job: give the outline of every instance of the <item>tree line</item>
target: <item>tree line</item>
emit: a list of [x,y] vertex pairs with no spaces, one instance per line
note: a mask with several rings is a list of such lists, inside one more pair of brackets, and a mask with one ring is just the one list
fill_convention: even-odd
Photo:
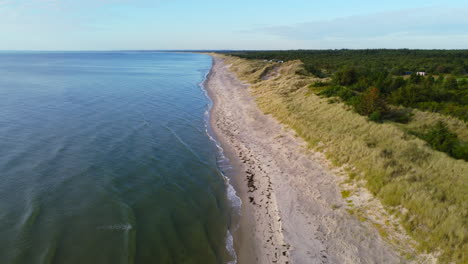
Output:
[[462,75],[468,73],[468,50],[421,50],[399,49],[377,49],[355,50],[341,49],[343,50],[302,50],[280,51],[247,51],[223,52],[225,53],[248,59],[259,59],[288,61],[293,60],[300,60],[304,63],[306,70],[320,77],[326,77],[331,75],[336,71],[344,67],[351,67],[367,69],[375,71],[385,70],[394,75],[403,75],[409,72],[423,71],[432,74],[445,74]]

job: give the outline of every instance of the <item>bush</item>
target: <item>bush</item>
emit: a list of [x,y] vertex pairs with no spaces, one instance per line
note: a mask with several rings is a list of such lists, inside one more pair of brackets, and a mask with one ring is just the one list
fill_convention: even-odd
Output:
[[380,111],[374,111],[374,112],[370,114],[369,119],[370,120],[376,122],[381,122],[382,120],[382,115]]
[[338,84],[343,85],[351,85],[355,84],[358,80],[358,76],[357,71],[353,68],[347,68],[343,70],[336,72],[335,76],[335,80],[337,80]]
[[417,136],[424,140],[434,149],[444,152],[453,157],[459,159],[463,159],[468,161],[468,145],[465,143],[460,141],[455,133],[451,132],[446,124],[442,122],[438,122],[436,125],[431,128],[425,133],[416,133]]
[[463,87],[468,84],[468,83],[467,79],[463,78],[458,81],[458,85],[461,87]]
[[351,98],[355,96],[355,92],[354,92],[350,89],[346,87],[341,87],[343,88],[339,90],[337,96],[338,96],[345,101],[347,101]]
[[373,113],[376,112],[383,113],[387,111],[387,107],[383,99],[380,95],[380,91],[377,88],[373,87],[369,87],[365,92],[361,94],[360,99],[356,105],[355,104],[355,109],[359,114],[369,116]]
[[458,89],[458,84],[457,80],[453,77],[448,77],[445,81],[444,86],[445,86],[444,88],[448,90],[453,89]]
[[[376,122],[381,122],[384,120],[388,120],[401,123],[408,123],[411,117],[411,112],[406,109],[394,109],[390,110],[380,92],[378,88],[372,87],[368,88],[366,91],[360,94],[347,87],[335,85],[326,88],[318,93],[320,96],[331,97],[339,97],[348,105],[352,106],[355,111],[360,114],[369,117],[369,120]],[[322,86],[322,83],[316,83],[311,86]],[[328,102],[336,102],[334,99]]]
[[457,143],[458,139],[456,134],[450,132],[446,124],[442,122],[438,122],[437,124],[426,133],[425,133],[423,137],[434,149],[445,152],[449,153],[454,147]]
[[457,145],[454,148],[452,154],[453,152],[452,156],[458,159],[462,159],[468,161],[468,144],[466,143],[461,143]]
[[411,120],[412,114],[412,110],[407,108],[397,109],[398,108],[393,108],[385,113],[385,115],[381,118],[383,119],[399,123],[407,123]]
[[330,85],[330,83],[328,82],[317,81],[319,82],[315,82],[310,86],[315,87],[325,87]]
[[338,96],[338,94],[343,87],[339,86],[332,86],[325,88],[325,89],[318,93],[318,95],[327,97]]
[[327,76],[321,70],[317,68],[314,65],[306,64],[305,63],[304,67],[306,71],[310,73],[319,78],[324,78]]

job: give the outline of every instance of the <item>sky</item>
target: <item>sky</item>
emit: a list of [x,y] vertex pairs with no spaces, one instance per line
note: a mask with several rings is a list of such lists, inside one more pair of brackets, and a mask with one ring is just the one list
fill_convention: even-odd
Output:
[[440,49],[468,49],[468,0],[449,0],[444,1],[424,0],[361,1],[315,0],[238,0],[234,1],[218,0],[37,0],[0,0],[0,50],[117,50],[232,49],[236,50],[253,49],[324,49],[403,48]]

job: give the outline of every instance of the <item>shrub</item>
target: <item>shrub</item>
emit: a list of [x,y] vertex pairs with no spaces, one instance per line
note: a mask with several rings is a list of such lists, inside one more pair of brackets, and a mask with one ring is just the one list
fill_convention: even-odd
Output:
[[380,95],[380,93],[378,89],[374,87],[369,87],[365,92],[361,94],[360,99],[356,105],[355,104],[355,109],[359,114],[368,116],[375,112],[379,112],[380,114],[387,111],[387,107],[384,100],[383,99]]
[[310,86],[315,87],[325,87],[330,85],[331,84],[327,82],[317,81],[319,82],[315,82]]
[[399,123],[404,123],[404,124],[408,123],[411,119],[412,115],[412,110],[407,108],[393,108],[385,113],[382,118],[383,119]]
[[445,85],[444,83],[445,89],[449,90],[452,89],[458,89],[458,84],[457,80],[453,77],[448,77],[445,81]]
[[458,140],[456,135],[450,132],[446,124],[442,122],[438,122],[436,125],[423,135],[423,137],[434,149],[445,152],[450,152],[456,144]]
[[461,143],[457,145],[456,145],[453,150],[452,153],[453,157],[454,157],[458,159],[462,159],[468,161],[468,144],[466,143]]
[[358,76],[357,71],[353,68],[346,68],[345,70],[339,71],[335,74],[335,78],[340,85],[351,85],[355,84],[358,80]]
[[382,120],[382,113],[379,111],[374,111],[374,112],[370,114],[369,119],[370,120],[376,122],[381,122]]
[[327,97],[338,96],[338,95],[343,88],[344,90],[344,87],[335,85],[336,86],[331,86],[326,88],[320,92],[319,91],[318,95]]
[[313,65],[308,64],[304,65],[305,70],[310,73],[319,78],[324,78],[327,76],[322,71],[314,66],[314,65]]
[[468,161],[468,145],[465,143],[460,141],[455,133],[451,132],[446,124],[442,122],[439,122],[431,128],[425,133],[414,133],[419,137],[427,142],[434,149],[444,152],[453,157],[459,159],[463,159]]

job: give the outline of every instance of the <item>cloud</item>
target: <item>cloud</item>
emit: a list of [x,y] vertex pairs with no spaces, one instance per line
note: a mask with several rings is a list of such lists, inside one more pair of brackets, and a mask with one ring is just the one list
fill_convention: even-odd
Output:
[[468,8],[433,8],[420,8],[370,14],[357,16],[343,17],[330,20],[322,20],[298,24],[266,27],[256,29],[255,32],[260,32],[292,39],[304,41],[334,39],[361,39],[391,37],[428,36],[468,35]]

